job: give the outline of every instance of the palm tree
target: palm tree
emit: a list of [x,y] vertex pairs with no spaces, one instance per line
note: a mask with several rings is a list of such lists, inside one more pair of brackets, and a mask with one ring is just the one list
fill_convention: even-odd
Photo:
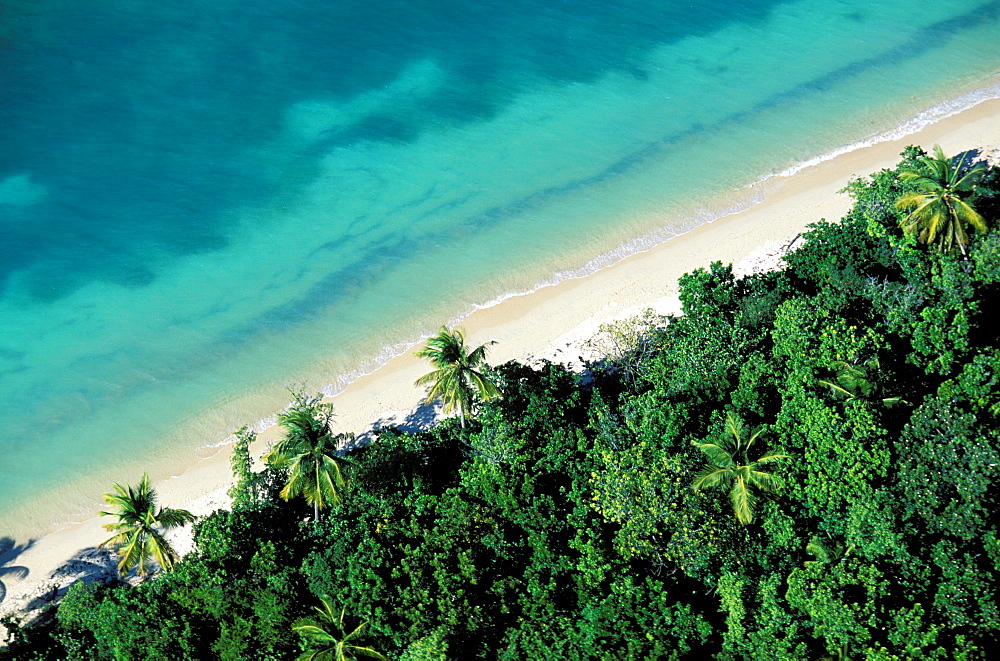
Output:
[[748,461],[747,454],[752,444],[763,433],[763,427],[758,427],[747,436],[746,425],[736,416],[727,412],[724,434],[714,443],[691,442],[709,457],[709,462],[699,473],[691,485],[696,491],[705,488],[730,488],[729,495],[737,520],[743,525],[752,522],[753,508],[756,499],[753,489],[772,491],[778,486],[773,475],[758,469],[760,465],[786,459],[789,455],[777,453],[766,454],[754,461]]
[[295,401],[288,411],[278,416],[278,423],[286,429],[285,437],[275,444],[263,458],[266,463],[272,467],[289,469],[288,480],[279,495],[286,501],[301,494],[314,509],[314,521],[318,521],[319,510],[340,502],[340,492],[348,487],[343,468],[350,462],[336,453],[343,442],[351,440],[351,436],[347,434],[334,435],[329,427],[333,414],[332,404],[320,404],[321,395],[308,397],[301,393],[293,393]]
[[856,545],[845,546],[844,542],[838,542],[828,539],[824,540],[815,535],[807,545],[806,550],[809,553],[816,556],[816,560],[804,562],[804,566],[808,567],[814,564],[829,564],[836,563],[840,560],[849,555],[855,550]]
[[926,244],[936,243],[938,248],[946,252],[953,252],[957,246],[964,256],[969,239],[965,226],[970,225],[978,232],[986,231],[987,225],[983,217],[970,205],[962,199],[961,194],[970,191],[986,170],[983,166],[977,166],[965,171],[965,155],[955,167],[939,145],[935,145],[932,156],[923,156],[918,159],[922,167],[900,173],[900,180],[914,183],[917,190],[903,195],[895,202],[898,209],[911,211],[899,224],[907,235],[916,235],[919,241]]
[[189,511],[182,509],[161,508],[156,511],[156,494],[150,483],[148,474],[144,474],[136,488],[113,484],[115,492],[104,494],[103,499],[113,507],[114,511],[100,511],[100,516],[116,516],[118,521],[104,525],[107,530],[114,532],[112,536],[100,544],[98,548],[114,545],[121,556],[118,565],[119,575],[125,577],[134,566],[140,575],[147,574],[151,558],[165,571],[170,571],[179,557],[159,530],[179,527],[194,521],[196,517]]
[[[319,616],[315,619],[293,627],[293,631],[299,634],[311,649],[299,656],[299,661],[345,661],[349,659],[355,659],[360,656],[388,661],[386,657],[370,648],[358,646],[349,642],[352,638],[356,638],[367,623],[362,623],[350,633],[345,635],[344,622],[345,608],[337,618],[328,596],[323,596],[321,600],[322,607],[313,608]],[[334,626],[340,635],[335,635],[328,630]]]
[[898,396],[881,398],[877,398],[878,384],[870,377],[869,370],[877,374],[880,368],[880,363],[877,356],[863,365],[854,365],[841,361],[834,363],[838,369],[834,381],[819,380],[818,383],[829,388],[835,397],[842,397],[847,400],[856,400],[864,402],[871,402],[880,401],[887,407],[891,407],[901,404],[905,405],[910,403]]
[[459,329],[450,331],[443,325],[438,334],[428,339],[426,347],[417,352],[415,356],[428,359],[435,369],[415,381],[416,386],[432,386],[427,395],[427,401],[441,399],[445,415],[457,409],[460,415],[461,427],[465,427],[466,415],[472,408],[473,398],[477,393],[484,401],[500,395],[499,390],[493,381],[481,371],[484,365],[487,346],[496,343],[491,341],[467,353],[463,332]]

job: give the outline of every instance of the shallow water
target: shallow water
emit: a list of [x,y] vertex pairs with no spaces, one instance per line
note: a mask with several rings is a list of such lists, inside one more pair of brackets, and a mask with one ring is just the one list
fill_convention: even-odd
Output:
[[[506,294],[593,268],[611,257],[667,238],[749,199],[731,192],[848,144],[863,142],[929,108],[945,114],[958,91],[977,90],[1000,68],[1000,1],[952,0],[912,8],[910,1],[806,0],[795,2],[556,1],[446,2],[214,0],[181,8],[144,0],[28,0],[5,3],[0,16],[0,419],[0,533],[21,534],[89,513],[110,482],[166,473],[192,449],[221,442],[235,427],[260,420],[286,402],[289,383],[330,391],[447,321]],[[961,98],[956,107],[999,93],[991,87]]]

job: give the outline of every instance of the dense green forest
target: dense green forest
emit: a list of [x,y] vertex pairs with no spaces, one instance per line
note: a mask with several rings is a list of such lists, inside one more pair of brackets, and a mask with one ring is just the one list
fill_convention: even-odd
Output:
[[[45,626],[20,630],[8,654],[25,659],[288,659],[350,637],[344,655],[380,653],[391,659],[821,659],[981,659],[1000,642],[998,506],[1000,453],[1000,343],[990,310],[1000,309],[1000,233],[979,228],[1000,218],[1000,172],[993,167],[962,181],[970,166],[935,173],[934,158],[911,146],[897,167],[848,184],[854,207],[840,222],[818,221],[786,258],[787,269],[735,279],[731,267],[716,263],[680,279],[683,316],[661,319],[649,316],[602,331],[611,355],[580,375],[557,365],[501,364],[489,373],[501,394],[479,402],[463,425],[454,417],[415,434],[385,428],[371,444],[327,465],[335,493],[316,505],[287,484],[299,465],[286,457],[261,473],[251,472],[245,431],[234,455],[234,505],[196,523],[197,551],[141,585],[75,584]],[[329,409],[302,395],[282,421],[289,435],[328,434]],[[926,180],[952,177],[938,192]]]

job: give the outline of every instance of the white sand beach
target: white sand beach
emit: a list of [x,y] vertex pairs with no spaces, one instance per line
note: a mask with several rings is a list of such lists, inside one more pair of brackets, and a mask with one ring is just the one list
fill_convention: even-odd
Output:
[[[496,341],[489,354],[490,363],[546,359],[578,366],[586,342],[604,323],[637,315],[647,307],[663,314],[678,312],[677,278],[684,273],[716,261],[734,264],[739,274],[778,267],[784,250],[809,224],[823,218],[835,221],[849,208],[850,198],[838,192],[852,179],[896,164],[899,152],[910,143],[928,148],[939,143],[949,155],[974,148],[993,159],[1000,153],[1000,99],[982,103],[903,138],[860,148],[787,176],[769,180],[765,200],[747,210],[726,216],[597,272],[507,300],[474,313],[462,321],[470,344]],[[99,575],[114,568],[114,561],[93,550],[107,535],[98,516],[33,540],[20,540],[0,558],[2,568],[24,568],[2,575],[6,592],[0,605],[1,613],[18,612],[66,589],[78,577]],[[422,393],[412,384],[428,367],[409,353],[394,359],[374,373],[360,378],[330,400],[335,404],[337,429],[364,435],[374,427],[401,423],[419,406]],[[226,491],[230,483],[229,447],[222,447],[211,457],[200,459],[180,474],[156,485],[162,505],[187,508],[200,516],[227,505]],[[272,428],[262,433],[254,450],[258,456],[280,430]],[[191,549],[189,531],[174,536],[179,551]]]

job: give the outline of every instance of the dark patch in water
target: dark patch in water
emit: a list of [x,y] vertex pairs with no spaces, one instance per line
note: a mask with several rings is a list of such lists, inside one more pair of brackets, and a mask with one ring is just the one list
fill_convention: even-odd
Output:
[[[938,23],[919,32],[908,42],[879,57],[860,61],[766,99],[746,111],[738,112],[711,124],[698,123],[649,145],[592,176],[540,191],[514,202],[489,209],[481,214],[465,219],[461,224],[431,235],[396,242],[387,237],[362,260],[329,274],[302,299],[274,309],[225,339],[224,343],[251,338],[254,328],[296,324],[312,318],[332,304],[348,305],[348,301],[355,292],[364,290],[368,283],[395,261],[446,242],[457,233],[483,231],[494,227],[511,217],[525,214],[557,197],[590,187],[604,180],[621,175],[664,150],[693,136],[716,131],[725,126],[745,121],[749,117],[828,88],[872,68],[918,56],[980,21],[995,20],[1000,14],[1000,2],[992,2],[986,12],[982,7],[974,12]],[[467,199],[450,201],[417,217],[414,222],[443,213],[463,205]]]
[[[253,154],[280,132],[289,103],[310,98],[346,99],[384,87],[415,61],[432,60],[446,72],[447,82],[428,98],[416,100],[417,114],[374,113],[331,141],[338,145],[360,140],[412,141],[426,128],[489,118],[536,80],[587,81],[613,69],[644,75],[634,67],[648,49],[680,37],[709,32],[729,22],[765,16],[776,1],[726,6],[707,0],[681,3],[589,0],[511,0],[502,3],[341,0],[332,4],[283,1],[174,5],[157,2],[118,4],[84,0],[46,11],[44,0],[32,11],[7,10],[0,32],[0,145],[0,178],[27,172],[49,192],[46,202],[23,212],[31,220],[12,226],[0,248],[0,287],[13,271],[48,263],[76,273],[54,277],[49,268],[30,278],[29,290],[42,300],[56,300],[93,279],[139,287],[150,279],[163,261],[224,246],[234,209],[268,200],[316,151],[310,148],[301,154]],[[145,262],[144,272],[128,262]]]

